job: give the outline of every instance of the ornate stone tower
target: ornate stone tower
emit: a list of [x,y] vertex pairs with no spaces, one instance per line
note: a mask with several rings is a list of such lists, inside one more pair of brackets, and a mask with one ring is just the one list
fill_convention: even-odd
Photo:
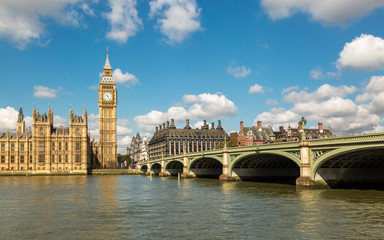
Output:
[[17,124],[17,132],[18,134],[22,134],[25,133],[25,124],[23,112],[21,106],[19,112],[18,116],[18,120],[16,126]]
[[98,159],[102,166],[102,168],[115,168],[117,165],[117,154],[116,131],[116,115],[117,95],[117,91],[115,82],[112,77],[112,70],[111,66],[109,62],[108,53],[108,48],[107,51],[106,61],[103,70],[103,75],[101,80],[99,84],[98,93],[99,117],[99,155]]

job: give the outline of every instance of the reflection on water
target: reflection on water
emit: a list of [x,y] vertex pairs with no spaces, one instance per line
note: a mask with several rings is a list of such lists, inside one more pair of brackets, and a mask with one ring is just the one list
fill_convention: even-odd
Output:
[[177,178],[153,178],[151,182],[148,176],[49,176],[45,177],[0,177],[0,208],[1,214],[0,223],[1,239],[178,239],[383,239],[384,213],[384,191],[344,190],[331,189],[319,190],[296,189],[295,186],[269,183],[241,182],[222,182],[210,179],[184,179],[178,187]]

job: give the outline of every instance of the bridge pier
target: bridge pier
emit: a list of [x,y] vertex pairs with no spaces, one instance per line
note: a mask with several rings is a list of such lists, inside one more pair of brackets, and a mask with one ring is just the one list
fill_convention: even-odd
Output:
[[328,186],[325,181],[317,181],[311,178],[311,170],[312,172],[311,163],[312,163],[311,158],[309,143],[304,137],[303,140],[301,140],[299,144],[300,150],[301,163],[300,170],[300,176],[296,181],[296,186],[304,187],[319,188],[328,188]]
[[185,148],[183,151],[183,171],[181,175],[181,177],[185,178],[189,178],[192,177],[189,173],[188,169],[189,163],[188,155],[187,154]]
[[223,155],[223,162],[222,173],[219,177],[219,180],[224,181],[230,181],[235,179],[231,176],[229,165],[229,155],[227,147],[226,144],[226,142],[222,151]]
[[161,170],[159,174],[160,177],[166,176],[165,169],[165,163],[164,158],[162,155],[161,164]]

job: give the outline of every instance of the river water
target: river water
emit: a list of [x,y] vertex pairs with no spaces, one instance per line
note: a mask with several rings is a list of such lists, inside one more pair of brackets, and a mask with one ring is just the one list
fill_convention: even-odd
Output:
[[384,191],[370,190],[342,190],[338,189],[320,190],[298,190],[295,186],[269,183],[241,182],[223,182],[207,179],[182,179],[179,186],[176,178],[163,178],[153,177],[152,182],[148,176],[125,176],[51,176],[21,177],[0,177],[0,239],[384,239]]

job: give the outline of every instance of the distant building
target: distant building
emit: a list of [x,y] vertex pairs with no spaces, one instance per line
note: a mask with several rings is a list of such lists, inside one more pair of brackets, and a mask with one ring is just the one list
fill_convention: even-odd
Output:
[[262,122],[260,121],[257,122],[257,127],[254,126],[250,127],[244,127],[244,124],[242,120],[240,123],[240,130],[239,130],[237,139],[240,146],[244,146],[257,144],[270,142],[274,142],[277,138],[277,136],[281,134],[276,132],[273,132],[273,131],[271,126],[267,127],[262,127]]
[[256,126],[248,127],[244,127],[243,121],[240,122],[240,127],[237,138],[238,144],[242,146],[252,145],[266,143],[272,143],[278,141],[296,141],[301,140],[302,136],[302,131],[304,131],[307,139],[314,139],[334,137],[337,136],[333,133],[331,128],[323,129],[323,123],[318,123],[318,129],[303,129],[302,125],[299,123],[297,128],[291,128],[290,125],[286,131],[283,127],[284,126],[280,126],[278,131],[273,131],[272,126],[264,127],[262,125],[262,121],[258,121]]
[[213,122],[210,128],[205,119],[201,128],[192,129],[187,118],[185,127],[178,129],[174,124],[174,119],[171,119],[171,125],[168,121],[157,127],[155,132],[148,145],[148,152],[150,160],[160,159],[162,156],[166,157],[176,155],[183,154],[183,148],[187,153],[212,150],[220,143],[224,141],[228,136],[221,125],[221,120],[218,121],[218,125],[215,129]]
[[286,139],[289,141],[293,141],[302,140],[302,132],[300,131],[304,131],[307,139],[318,139],[323,138],[336,137],[336,135],[331,131],[333,130],[329,127],[328,129],[323,129],[323,125],[320,121],[318,124],[318,128],[313,129],[309,128],[303,129],[302,125],[298,123],[298,128],[292,128],[289,126],[286,133]]
[[132,161],[131,165],[134,166],[139,162],[144,162],[148,161],[148,151],[147,153],[148,145],[148,141],[146,137],[145,136],[142,140],[139,133],[137,133],[135,137],[134,135],[131,140],[131,143],[130,148],[127,148],[127,153],[130,157]]

